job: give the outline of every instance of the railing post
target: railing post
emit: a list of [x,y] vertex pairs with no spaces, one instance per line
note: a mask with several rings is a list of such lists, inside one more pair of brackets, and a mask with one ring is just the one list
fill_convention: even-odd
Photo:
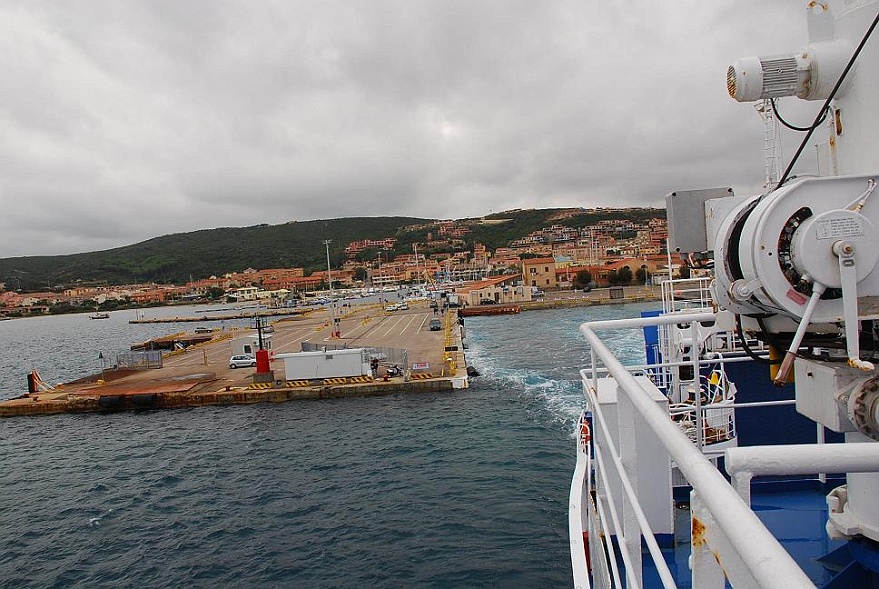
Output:
[[697,491],[693,490],[691,494],[691,554],[692,586],[707,589],[723,589],[725,585],[725,575],[707,540],[708,530],[716,528],[717,526]]
[[592,370],[591,381],[591,386],[593,391],[597,391],[597,380],[598,382],[597,369],[598,368],[597,359],[598,359],[595,350],[590,347],[590,357]]
[[701,449],[704,447],[704,419],[701,404],[701,379],[699,369],[699,345],[697,341],[698,335],[698,321],[692,321],[690,325],[691,341],[690,352],[693,369],[696,423],[696,437],[697,447]]
[[[638,489],[638,476],[636,460],[636,452],[635,409],[627,394],[617,384],[616,397],[619,414],[618,421],[618,434],[620,458],[632,488]],[[640,587],[642,583],[642,564],[640,528],[635,511],[627,497],[623,492],[620,496],[622,506],[623,534],[625,538],[625,549],[628,553],[631,566],[626,569],[627,587]]]

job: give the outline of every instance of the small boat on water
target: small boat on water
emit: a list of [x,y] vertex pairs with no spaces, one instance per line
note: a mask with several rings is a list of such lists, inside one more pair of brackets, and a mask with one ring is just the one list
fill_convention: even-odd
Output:
[[109,313],[105,312],[96,312],[89,315],[89,319],[107,319],[110,317]]

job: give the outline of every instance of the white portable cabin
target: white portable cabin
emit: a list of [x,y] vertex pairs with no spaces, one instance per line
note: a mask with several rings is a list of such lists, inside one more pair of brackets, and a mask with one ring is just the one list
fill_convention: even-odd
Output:
[[[231,341],[231,355],[250,355],[255,357],[256,353],[259,349],[259,335],[255,332],[245,334],[234,337]],[[270,334],[263,333],[263,348],[271,353],[272,350],[272,343]]]
[[362,376],[370,374],[370,356],[368,350],[361,348],[354,349],[344,349],[278,354],[274,358],[284,360],[285,376],[287,380],[298,380]]

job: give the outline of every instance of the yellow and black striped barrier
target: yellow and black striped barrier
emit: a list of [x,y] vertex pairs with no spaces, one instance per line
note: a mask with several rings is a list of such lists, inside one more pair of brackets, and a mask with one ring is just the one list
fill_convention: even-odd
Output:
[[420,379],[428,379],[433,378],[433,375],[429,373],[412,373],[410,376],[411,379],[419,380]]
[[285,386],[290,388],[297,387],[302,387],[309,386],[309,380],[294,380],[292,381],[286,381]]
[[252,383],[246,388],[251,389],[268,389],[273,387],[272,383]]
[[346,384],[347,380],[347,378],[325,378],[327,379],[323,379],[323,384],[327,385],[330,384]]
[[356,376],[349,378],[350,382],[355,383],[366,383],[373,382],[374,378],[371,376]]

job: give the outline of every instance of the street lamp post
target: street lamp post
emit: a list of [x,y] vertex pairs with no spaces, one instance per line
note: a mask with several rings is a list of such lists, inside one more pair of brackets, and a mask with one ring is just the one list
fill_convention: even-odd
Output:
[[[335,302],[331,300],[330,305],[332,322],[331,327],[331,337],[337,339],[341,337],[340,332],[340,318],[336,318],[336,311]],[[332,293],[332,284],[330,260],[329,249],[329,245],[333,240],[324,240],[323,242],[326,248],[327,262],[327,278],[329,290],[327,292]]]
[[331,240],[324,240],[323,242],[326,247],[327,267],[328,270],[327,273],[328,290],[332,290],[331,268],[330,265],[329,244],[333,241]]

